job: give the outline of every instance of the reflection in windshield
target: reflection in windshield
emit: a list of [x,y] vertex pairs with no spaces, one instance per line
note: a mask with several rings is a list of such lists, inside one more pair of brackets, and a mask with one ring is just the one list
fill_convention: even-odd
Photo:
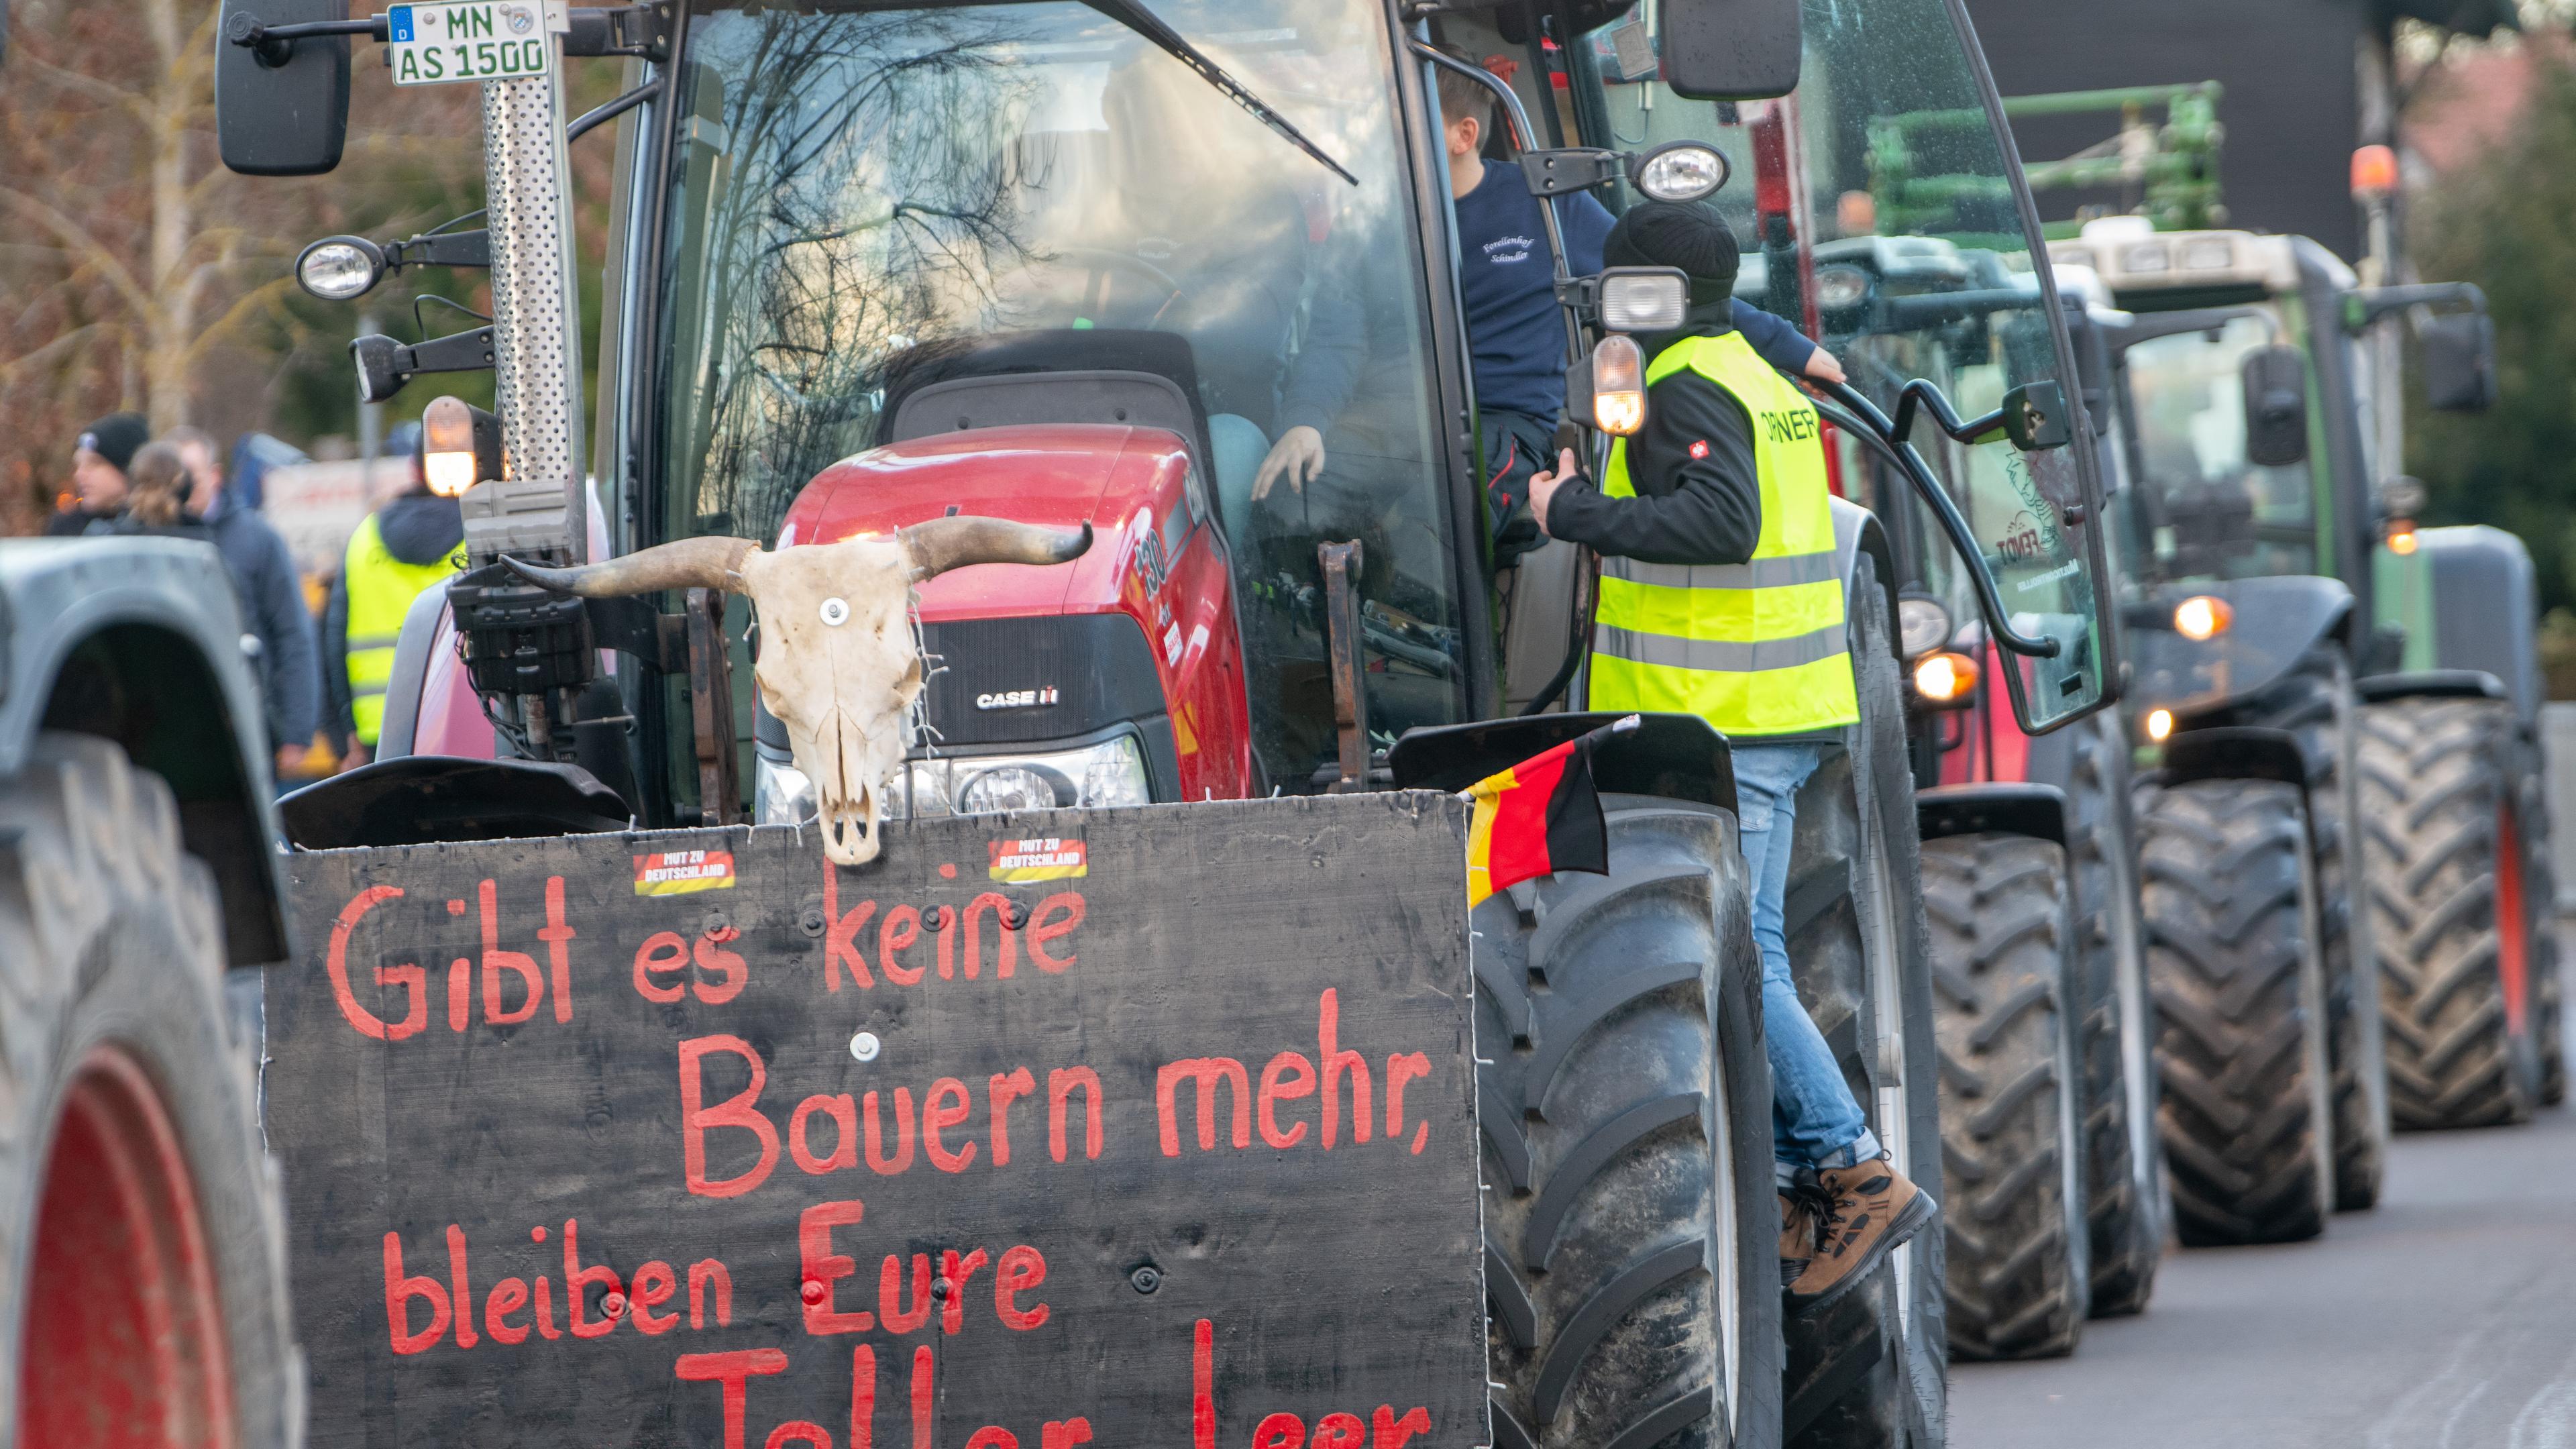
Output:
[[2276,322],[2265,314],[2236,315],[2219,327],[2143,340],[2124,352],[2133,467],[2141,486],[2130,490],[2131,526],[2124,530],[2131,573],[2144,582],[2313,573],[2315,543],[2312,483],[2306,465],[2259,466],[2248,462],[2242,369],[2247,355],[2273,343]]
[[[1737,294],[1819,336],[1842,357],[1854,385],[1891,413],[1903,383],[1919,376],[1938,384],[1964,417],[1996,409],[2010,387],[2058,378],[2059,361],[2002,149],[1989,125],[1976,82],[1943,0],[1807,0],[1801,85],[1791,100],[1722,106],[1675,97],[1660,81],[1602,79],[1609,122],[1623,147],[1691,137],[1718,144],[1744,178],[1717,199],[1747,246]],[[2034,722],[2046,723],[2091,706],[2101,697],[2099,635],[2088,539],[2063,524],[2084,497],[2075,447],[2023,454],[2003,440],[1957,445],[1924,419],[1911,437],[1968,517],[2016,630],[2060,639],[2056,658],[2017,661]],[[1846,437],[1836,462],[1842,488],[1900,526],[1915,582],[1944,598],[1956,620],[1978,616],[1966,579],[1924,511],[1894,471]],[[1760,212],[1767,168],[1792,209],[1775,216]]]
[[[1300,152],[1171,55],[1086,4],[1062,3],[801,14],[780,6],[698,13],[687,40],[670,224],[666,534],[773,534],[798,490],[831,461],[926,430],[901,407],[914,383],[981,367],[1010,346],[1048,371],[1136,369],[1138,356],[1172,358],[1202,430],[1192,443],[1232,548],[1255,684],[1256,745],[1274,777],[1299,777],[1326,753],[1331,714],[1315,598],[1315,543],[1326,537],[1363,541],[1374,723],[1385,734],[1462,717],[1456,608],[1440,497],[1421,291],[1382,15],[1358,0],[1207,0],[1152,9],[1358,176],[1356,187]],[[1287,466],[1320,452],[1320,471]]]

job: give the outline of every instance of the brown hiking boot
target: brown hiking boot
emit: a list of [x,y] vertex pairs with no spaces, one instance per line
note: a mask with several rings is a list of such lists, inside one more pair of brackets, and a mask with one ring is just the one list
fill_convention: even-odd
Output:
[[1931,1222],[1938,1212],[1937,1204],[1882,1156],[1849,1167],[1819,1169],[1818,1180],[1831,1200],[1813,1258],[1787,1288],[1790,1307],[1803,1312],[1825,1306],[1862,1281],[1895,1248]]
[[1817,1254],[1822,1227],[1833,1201],[1824,1190],[1814,1168],[1798,1167],[1791,1187],[1779,1191],[1782,1231],[1778,1247],[1780,1282],[1784,1288],[1797,1281]]

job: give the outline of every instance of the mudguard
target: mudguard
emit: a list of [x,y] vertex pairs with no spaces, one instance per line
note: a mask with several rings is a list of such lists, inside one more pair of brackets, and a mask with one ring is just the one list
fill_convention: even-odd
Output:
[[[2414,553],[2401,556],[2380,548],[2373,556],[2374,609],[2379,623],[2402,629],[2405,641],[2398,667],[2409,678],[2468,672],[2494,676],[2527,728],[2534,728],[2545,689],[2538,672],[2536,624],[2539,615],[2532,560],[2520,539],[2500,529],[2480,525],[2420,529]],[[2401,693],[2456,692],[2438,688]]]
[[73,729],[114,738],[139,767],[163,776],[178,800],[183,846],[213,869],[224,906],[228,965],[249,967],[288,957],[284,881],[273,802],[265,711],[259,686],[242,650],[245,630],[222,559],[209,544],[174,539],[120,537],[0,543],[0,648],[6,649],[5,698],[0,698],[0,776],[20,771],[40,730]]
[[[1728,741],[1700,716],[1647,712],[1635,731],[1610,737],[1593,751],[1593,776],[1597,791],[1685,800],[1735,812],[1738,804]],[[1583,714],[1548,714],[1407,731],[1389,751],[1388,762],[1397,788],[1458,791],[1486,777],[1623,716],[1615,711]]]
[[2066,798],[2063,791],[2055,785],[2023,783],[1979,783],[1918,789],[1916,799],[1919,833],[1924,840],[1978,833],[2006,833],[2048,840],[2063,847],[2066,843]]
[[[1831,497],[1829,501],[1841,574],[1847,588],[1859,556],[1865,552],[1877,559],[1876,577],[1882,581],[1895,581],[1909,576],[1896,568],[1890,545],[1879,519],[1867,509],[1842,497]],[[1887,639],[1902,639],[1902,626],[1897,614],[1897,592],[1891,583],[1885,594],[1888,610]]]
[[[2184,720],[2252,697],[2291,671],[2311,646],[2349,626],[2354,602],[2351,590],[2339,580],[2314,576],[2279,576],[2160,589],[2148,603],[2131,609],[2127,639],[2137,672],[2130,698],[2136,710],[2166,709]],[[2172,609],[2182,598],[2205,592],[2224,600],[2234,612],[2231,627],[2211,640],[2195,643],[2171,629]]]
[[2293,731],[2260,726],[2230,726],[2177,733],[2165,743],[2163,767],[2142,781],[2168,786],[2204,779],[2260,779],[2292,784],[2306,790],[2310,784],[2309,763]]
[[2368,675],[2355,681],[2356,691],[2365,702],[2374,703],[2409,697],[2482,697],[2502,700],[2513,697],[2506,683],[2495,675],[2482,670],[2452,669]]

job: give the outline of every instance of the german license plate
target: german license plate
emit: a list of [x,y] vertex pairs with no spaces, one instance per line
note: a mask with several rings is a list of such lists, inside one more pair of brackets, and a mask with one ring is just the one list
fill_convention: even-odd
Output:
[[396,85],[416,85],[523,78],[548,74],[553,50],[540,0],[467,0],[463,3],[393,5],[387,12],[388,61]]

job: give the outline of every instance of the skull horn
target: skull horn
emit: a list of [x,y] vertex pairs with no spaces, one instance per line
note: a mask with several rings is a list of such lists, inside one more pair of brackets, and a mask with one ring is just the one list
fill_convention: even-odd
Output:
[[548,589],[588,598],[623,597],[669,589],[703,587],[742,593],[746,587],[739,571],[743,560],[759,546],[752,540],[716,535],[674,541],[594,564],[568,568],[544,567],[505,555],[502,561],[526,580]]
[[913,565],[915,580],[926,580],[954,568],[976,564],[1006,562],[1047,565],[1069,562],[1086,552],[1092,542],[1093,530],[1087,521],[1077,533],[994,518],[963,516],[939,518],[898,530],[897,535]]

